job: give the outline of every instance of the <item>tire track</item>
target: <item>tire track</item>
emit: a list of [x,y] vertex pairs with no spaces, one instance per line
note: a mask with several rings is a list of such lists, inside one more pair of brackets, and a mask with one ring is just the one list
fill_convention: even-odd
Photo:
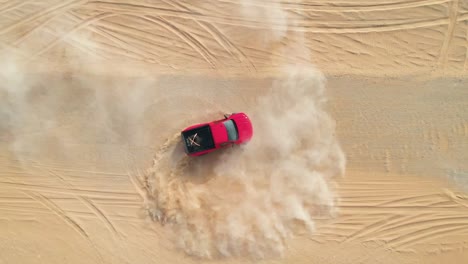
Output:
[[[380,197],[382,197],[381,203],[382,202],[384,202],[384,196],[388,197],[392,197],[398,196],[399,192],[411,191],[414,190],[410,187],[412,186],[405,185],[401,185],[403,186],[389,186],[388,189],[381,188],[377,189],[380,191]],[[374,190],[365,188],[366,189],[360,189],[356,190],[355,188],[348,188],[344,187],[344,188],[340,186],[341,187],[338,187],[340,191],[346,192],[353,195],[352,197],[356,197],[363,196],[367,197],[371,196],[375,194],[375,188]],[[353,201],[349,201],[349,202],[342,200],[343,205],[360,205],[358,204],[353,204]],[[422,191],[416,191],[415,190],[414,195],[423,195],[428,192]],[[373,197],[374,201],[378,202],[378,200],[377,200],[379,196],[375,196],[377,197]],[[394,206],[387,206],[390,207],[396,207]],[[398,199],[400,198],[396,198],[394,199]]]
[[[64,186],[64,188],[72,189],[76,189],[78,187],[68,181],[65,177],[55,171],[57,168],[44,165],[44,164],[37,160],[29,160],[30,164],[35,164],[31,166],[36,169],[33,171],[37,171],[36,170],[42,171],[47,175],[48,175],[52,176],[60,181]],[[83,178],[87,179],[90,177],[84,177]]]
[[[341,2],[334,1],[330,4],[319,2],[308,1],[307,3],[281,2],[282,5],[285,10],[310,11],[319,12],[361,12],[382,11],[397,10],[429,6],[443,4],[453,0],[422,0],[420,1],[411,1],[391,3],[386,3],[378,4],[378,3],[367,5],[360,5],[350,6],[348,2]],[[249,4],[253,6],[262,7],[268,8],[268,6],[260,3],[250,2]],[[227,0],[219,0],[219,2],[229,3],[234,4],[238,4],[238,2]]]
[[[107,218],[115,222],[116,221],[120,221],[125,223],[129,222],[136,223],[144,223],[145,221],[146,220],[136,217],[127,216],[115,215],[108,215]],[[91,219],[96,219],[97,217],[94,213],[86,212],[71,211],[67,211],[67,214],[71,216],[82,218]]]
[[66,186],[68,186],[68,188],[75,188],[75,186],[67,181],[64,177],[60,176],[60,174],[56,173],[53,169],[47,168],[39,161],[30,161],[34,164],[38,164],[35,166],[33,164],[33,167],[37,168],[37,169],[45,171],[46,173],[55,177],[56,178]]
[[446,30],[444,41],[442,45],[438,63],[440,68],[441,66],[445,67],[447,63],[448,57],[448,53],[452,40],[453,40],[455,28],[457,21],[459,9],[459,0],[454,0],[450,2],[449,7],[449,22],[447,32]]
[[[424,229],[429,229],[432,227],[442,225],[449,224],[453,222],[463,224],[463,220],[465,220],[468,218],[465,216],[454,216],[450,217],[444,216],[437,218],[435,218],[433,213],[431,214],[425,213],[427,214],[420,214],[416,219],[412,218],[408,219],[411,221],[400,221],[393,223],[390,226],[377,231],[374,235],[377,237],[386,237],[391,236],[397,234],[404,234],[403,235],[408,234],[407,230],[410,231],[414,228],[423,227],[426,225],[428,226]],[[423,229],[419,229],[415,231],[421,231]]]
[[[403,21],[399,20],[375,21],[326,21],[294,20],[290,21],[290,25],[285,28],[285,26],[246,19],[245,18],[232,16],[228,18],[220,16],[214,16],[211,14],[195,14],[182,11],[163,9],[152,6],[142,5],[136,5],[120,4],[96,1],[93,1],[87,8],[94,6],[99,10],[105,10],[122,14],[150,16],[175,17],[195,20],[213,23],[259,29],[288,30],[300,32],[321,33],[349,34],[358,33],[386,32],[431,27],[450,24],[447,18],[421,20],[415,20]],[[462,18],[457,21],[468,19],[468,18]],[[323,26],[316,26],[321,23]]]
[[171,147],[175,144],[177,143],[177,141],[181,139],[181,137],[180,133],[176,133],[170,137],[168,137],[164,143],[160,146],[154,156],[153,163],[155,165],[160,162],[160,161],[164,156],[164,155],[169,149]]
[[138,179],[138,177],[142,177],[139,170],[137,171],[138,175],[139,176],[134,177],[133,175],[135,175],[133,170],[130,168],[130,164],[135,164],[130,161],[136,162],[134,156],[129,157],[130,154],[127,152],[126,158],[126,162],[127,174],[129,179],[133,186],[135,190],[140,196],[144,203],[146,203],[147,199],[147,195],[144,190],[143,185]]
[[[139,56],[139,60],[153,63],[157,63],[161,65],[167,66],[172,68],[174,66],[164,63],[159,59],[163,56],[162,52],[168,52],[167,46],[164,46],[157,42],[151,41],[151,37],[140,34],[134,32],[130,33],[123,28],[132,29],[128,26],[105,22],[98,22],[96,28],[102,31],[103,36],[111,40],[119,46],[125,53],[122,53],[122,55],[129,51]],[[188,54],[182,50],[178,53],[172,51],[172,55],[176,55],[183,56]],[[151,52],[155,47],[159,47],[160,53]],[[139,45],[143,47],[141,48],[135,47],[135,45]],[[150,34],[152,33],[146,32],[143,34]],[[124,34],[118,34],[119,31]],[[190,55],[190,58],[193,58],[193,55]],[[131,44],[133,42],[136,44]]]
[[375,213],[379,213],[386,214],[384,213],[407,212],[411,212],[415,210],[423,211],[428,212],[434,211],[441,212],[453,212],[454,210],[462,208],[461,206],[443,207],[439,207],[417,206],[393,206],[379,207],[377,208],[373,205],[341,205],[342,210],[348,212],[348,211],[367,212],[371,211]]
[[175,26],[175,22],[171,23],[162,17],[157,17],[143,16],[142,18],[152,22],[161,26],[175,34],[184,41],[203,57],[208,64],[214,69],[216,69],[216,65],[215,63],[216,59],[205,46],[190,34],[187,32],[182,30]]
[[103,224],[105,227],[111,234],[114,238],[121,238],[120,234],[112,223],[103,211],[96,206],[90,199],[80,196],[78,196],[77,199],[87,206],[96,216]]
[[13,46],[17,46],[19,45],[26,39],[31,35],[36,32],[44,28],[53,20],[59,17],[65,15],[62,13],[58,13],[60,14],[53,15],[46,18],[45,20],[41,21],[32,27],[27,30],[24,34],[11,43]]
[[[464,203],[465,199],[463,195],[459,195],[444,189],[434,188],[433,181],[413,181],[408,185],[408,179],[398,184],[382,179],[383,180],[363,181],[356,180],[345,184],[340,184],[341,200],[339,205],[341,209],[342,219],[341,223],[331,223],[317,230],[323,237],[332,236],[332,239],[343,238],[338,243],[344,243],[352,241],[384,243],[385,247],[397,251],[415,251],[415,246],[430,241],[446,241],[439,238],[458,235],[468,232],[468,215]],[[372,189],[380,195],[369,201],[369,197],[365,195],[368,189]],[[401,195],[407,191],[413,195]],[[343,228],[343,222],[350,225]],[[468,242],[466,239],[456,244]],[[446,250],[456,250],[453,247]]]
[[346,238],[343,242],[347,242],[354,239],[359,237],[363,237],[370,234],[374,232],[383,226],[384,226],[390,222],[394,221],[395,220],[400,219],[403,217],[400,215],[392,215],[394,216],[385,217],[369,225],[366,225],[348,236]]
[[52,165],[45,165],[43,164],[40,168],[52,169],[56,171],[68,172],[75,173],[91,174],[96,175],[105,175],[115,177],[115,176],[126,177],[126,174],[122,173],[112,172],[101,171],[89,170],[67,169],[65,169],[65,168]]
[[129,207],[139,207],[141,204],[141,200],[137,201],[130,201],[123,199],[115,199],[101,198],[97,198],[93,197],[93,201],[95,201],[102,205],[122,206]]
[[98,249],[87,233],[84,228],[66,214],[61,208],[56,205],[51,201],[44,196],[40,194],[30,193],[29,191],[24,193],[41,204],[52,212],[61,220],[74,230],[77,233],[87,241],[88,241],[92,248],[95,250],[100,261],[100,263],[104,263],[103,257]]
[[[416,222],[429,218],[434,215],[432,214],[434,213],[423,213],[415,215],[411,214],[402,215],[402,217],[393,221],[386,223],[386,225],[375,231],[375,237],[380,237],[384,236],[380,233],[385,233],[386,230],[390,230],[398,226],[403,226],[407,224]],[[364,237],[364,239],[369,240],[369,237]]]
[[[270,62],[268,58],[271,57],[277,60],[280,60],[289,61],[293,58],[287,56],[284,54],[273,51],[274,50],[268,51],[252,47],[244,46],[241,47],[250,53],[249,57],[261,59],[263,59],[268,62]],[[306,59],[299,57],[294,57],[295,61],[304,63],[308,63],[310,62]]]
[[37,57],[43,54],[52,48],[65,38],[71,35],[77,31],[82,29],[88,26],[97,21],[108,18],[113,16],[117,16],[117,14],[109,13],[103,13],[83,21],[78,24],[72,29],[62,36],[61,36],[50,43],[45,47],[31,56],[28,61],[28,62],[33,60]]
[[[14,209],[1,209],[2,214],[0,216],[0,221],[32,221],[37,222],[44,219],[44,217],[53,217],[56,215],[48,210],[38,211],[34,211],[31,213],[21,212]],[[123,224],[133,223],[138,224],[142,224],[146,223],[145,220],[135,217],[132,218],[128,216],[113,216],[108,218],[114,221],[124,222]],[[84,219],[88,219],[95,220],[96,216],[92,213],[80,212],[67,211],[67,215],[71,217]],[[38,214],[41,214],[40,219],[38,218]],[[11,215],[9,214],[11,211]]]
[[90,237],[89,236],[81,225],[80,225],[71,218],[61,209],[51,201],[41,194],[37,194],[32,192],[26,192],[24,193],[33,199],[55,214],[58,218],[64,222],[83,238],[89,241],[90,241]]
[[87,2],[87,0],[81,0],[79,1],[75,0],[71,0],[73,1],[68,1],[60,3],[57,5],[53,6],[35,14],[24,19],[19,20],[19,22],[10,25],[5,27],[2,29],[0,29],[0,35],[2,35],[11,31],[17,28],[26,24],[31,24],[35,21],[40,19],[50,14],[57,13],[59,12],[62,13],[65,11],[81,5]]
[[[120,36],[116,36],[115,34],[111,33],[112,31],[105,28],[96,24],[96,26],[90,30],[110,41],[107,45],[117,50],[121,50],[114,53],[128,58],[151,63],[157,63],[158,59],[155,58],[155,54],[143,50],[138,48],[124,40],[122,40]],[[103,47],[101,51],[110,52],[112,51]]]
[[176,16],[182,17],[187,15],[191,15],[191,13],[179,10],[175,10],[166,8],[163,8],[151,5],[135,4],[118,2],[96,1],[88,1],[87,5],[81,8],[95,10],[113,10],[113,12],[124,12],[129,15],[161,15]]
[[137,62],[143,62],[153,64],[157,64],[162,66],[166,66],[171,69],[175,69],[172,65],[168,65],[160,64],[155,60],[146,60],[140,56],[132,52],[128,52],[122,49],[117,46],[107,43],[101,43],[97,42],[100,46],[96,48],[99,49],[100,54],[101,53],[106,53],[107,59],[111,61],[114,60],[118,60],[121,62],[118,58],[124,58],[132,60]]
[[[1,15],[8,12],[26,5],[34,1],[30,0],[21,0],[19,1],[10,1],[0,6],[0,15]],[[17,3],[18,2],[20,3]]]
[[388,247],[395,248],[398,250],[402,250],[403,247],[407,247],[419,242],[423,242],[429,240],[439,237],[449,236],[449,235],[458,233],[458,231],[468,231],[468,224],[464,223],[463,225],[457,224],[451,224],[440,226],[432,227],[430,228],[409,233],[405,236],[392,240],[388,243]]
[[416,202],[421,201],[421,198],[426,198],[422,201],[430,201],[432,202],[434,198],[446,198],[446,196],[442,194],[425,194],[423,195],[413,196],[408,196],[404,198],[395,199],[381,203],[376,205],[376,207],[380,207],[385,206],[398,204],[404,202],[408,203],[411,202]]
[[37,192],[46,193],[69,194],[84,196],[92,198],[106,198],[125,199],[131,201],[139,201],[138,195],[130,192],[118,192],[112,191],[92,190],[82,189],[76,188],[70,189],[40,185],[33,184],[12,182],[8,181],[0,180],[0,186],[8,187],[20,190]]
[[[46,208],[38,208],[37,206],[25,207],[27,206],[6,205],[0,204],[0,211],[5,218],[9,218],[19,216],[37,216],[37,214],[54,216],[55,214]],[[72,210],[62,209],[67,216],[74,217],[80,217],[90,219],[98,219],[98,217],[95,213],[91,212],[78,211]],[[116,221],[122,221],[126,222],[129,221],[133,222],[138,223],[144,222],[144,220],[140,218],[134,216],[126,215],[112,215],[105,215],[109,220]]]
[[[247,66],[247,69],[252,70],[255,72],[257,71],[255,66],[251,60],[235,45],[228,39],[228,37],[212,24],[206,22],[202,22],[197,20],[191,20],[194,21],[202,28],[211,35],[216,42],[227,52],[232,56],[234,56],[236,56],[237,60],[241,62]],[[180,8],[185,11],[191,13],[196,13],[185,5],[181,3],[170,1],[164,0],[162,1],[176,8]],[[236,53],[235,55],[232,51]]]
[[[209,34],[212,36],[214,41],[222,48],[232,57],[234,55],[230,49],[226,46],[226,42],[225,44],[220,37],[219,32],[215,33],[208,23],[202,22],[195,20],[191,20],[194,22]],[[181,3],[173,3],[170,1],[163,1],[166,3],[174,6],[176,5],[180,7],[184,10],[191,13],[195,13],[187,7]]]
[[301,12],[303,10],[299,11],[298,9],[290,9],[284,8],[284,11],[289,14],[293,16],[296,16],[301,18],[302,19],[313,19],[313,16],[310,16],[309,14]]
[[[77,199],[84,203],[96,216],[99,219],[103,222],[106,227],[115,237],[117,236],[121,238],[119,233],[110,220],[110,218],[105,215],[98,207],[85,197],[79,196],[74,196],[74,199]],[[13,207],[5,208],[11,211],[15,211],[20,213],[26,208],[30,213],[31,209],[36,210],[36,213],[47,213],[42,211],[37,212],[37,208],[30,208],[22,206],[23,207],[17,207],[11,206]],[[59,176],[50,169],[46,169],[47,173],[48,171],[50,175],[57,176],[61,180],[63,184],[71,188],[75,187],[63,178]],[[19,197],[15,198],[11,198],[7,201],[13,202],[11,201],[17,201],[19,199],[24,202],[31,199],[23,197]],[[5,209],[2,203],[7,200],[0,198],[0,208]],[[43,166],[41,163],[35,162],[40,166],[34,166],[41,170]]]
[[194,20],[189,22],[181,22],[176,25],[178,29],[184,32],[189,32],[189,34],[201,44],[208,52],[210,59],[216,66],[220,66],[224,62],[228,60],[232,60],[233,58],[232,52],[225,52],[224,48],[220,45],[214,37],[212,32],[204,26],[203,22],[198,21]]
[[26,58],[30,56],[24,52],[23,51],[18,49],[10,44],[3,42],[0,38],[0,44],[1,48],[0,51],[9,50],[7,51],[11,54],[16,54],[14,55],[22,58]]
[[249,71],[257,72],[257,70],[255,64],[244,54],[240,48],[233,44],[226,35],[221,32],[216,26],[205,22],[199,22],[197,21],[199,25],[210,33],[213,37],[219,44],[222,47],[230,54],[233,55],[232,51],[233,49],[236,54],[236,56],[239,61],[244,64]]
[[[163,186],[168,189],[174,187],[170,185],[174,170],[171,170],[171,174],[166,177],[156,177],[155,174],[156,173],[155,168],[159,168],[158,164],[165,158],[169,148],[173,147],[180,139],[180,133],[177,133],[167,139],[158,149],[154,155],[153,161],[153,165],[148,169],[144,179],[144,185],[147,192],[147,200],[148,204],[145,205],[151,218],[158,221],[162,224],[165,225],[168,220],[168,212],[164,210],[168,207],[164,206],[168,203],[167,199],[160,197],[158,193],[154,193],[153,188],[155,186]],[[179,166],[175,167],[179,169]],[[177,165],[181,162],[179,161]]]
[[[90,32],[91,31],[109,40],[115,44],[126,52],[130,52],[138,56],[142,56],[138,58],[143,61],[155,63],[162,64],[159,60],[158,54],[148,51],[151,49],[144,50],[137,47],[128,42],[130,40],[136,41],[136,38],[132,39],[133,38],[127,38],[127,41],[121,39],[126,35],[118,36],[112,33],[111,34],[112,30],[106,29],[99,25],[104,25],[108,24],[104,21],[95,21],[95,27],[90,28]],[[74,18],[79,21],[84,20],[80,16],[72,11],[70,11],[70,16]],[[125,26],[124,24],[120,26]]]
[[[108,30],[116,32],[121,32],[120,38],[126,38],[132,42],[141,42],[140,45],[143,45],[148,49],[143,52],[149,52],[148,50],[152,50],[156,46],[161,47],[160,52],[169,52],[173,56],[182,56],[182,58],[191,60],[199,58],[196,55],[186,52],[183,47],[180,47],[176,50],[172,50],[167,47],[173,45],[165,39],[155,39],[155,37],[152,37],[153,34],[147,31],[140,29],[131,27],[127,25],[105,21],[97,21],[98,28],[101,28],[110,34]],[[134,18],[141,18],[134,16],[124,15]],[[168,46],[160,45],[165,42]],[[174,67],[171,65],[164,65],[172,68]],[[148,23],[155,24],[151,22],[146,20],[145,20]],[[157,55],[152,52],[151,51],[150,54]],[[189,46],[190,50],[193,48]],[[158,55],[162,55],[159,52]],[[146,42],[147,44],[143,44]]]
[[[69,12],[72,12],[70,11],[63,14],[62,13],[54,16],[52,16],[45,20],[40,23],[34,27],[30,29],[23,35],[17,39],[12,43],[13,46],[17,46],[21,44],[29,37],[34,33],[40,30],[42,30],[47,33],[56,36],[54,37],[58,37],[54,31],[47,28],[47,24],[53,20],[59,18],[57,17],[65,16],[69,18],[70,17]],[[105,58],[100,54],[98,54],[94,52],[81,43],[78,44],[74,43],[74,40],[68,39],[63,40],[68,44],[86,53],[99,58]]]

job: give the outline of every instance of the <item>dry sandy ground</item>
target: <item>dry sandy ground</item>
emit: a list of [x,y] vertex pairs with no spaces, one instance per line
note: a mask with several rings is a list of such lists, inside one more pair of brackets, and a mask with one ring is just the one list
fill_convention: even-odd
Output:
[[[224,263],[255,262],[259,256],[262,263],[466,263],[468,256],[468,2],[463,0],[373,1],[278,1],[274,0],[242,1],[225,0],[211,1],[26,1],[2,0],[0,6],[0,263]],[[180,146],[171,138],[187,125],[219,117],[222,112],[245,111],[253,117],[255,133],[251,144],[196,160],[187,160],[180,152]]]

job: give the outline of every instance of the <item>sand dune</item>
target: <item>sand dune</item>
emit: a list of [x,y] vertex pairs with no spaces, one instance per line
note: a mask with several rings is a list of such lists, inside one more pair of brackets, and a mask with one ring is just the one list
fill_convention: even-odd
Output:
[[[39,62],[47,70],[64,67],[63,62],[73,65],[75,70],[81,69],[82,64],[67,58],[88,56],[96,63],[101,62],[107,64],[114,62],[128,66],[137,67],[139,71],[178,72],[214,72],[222,74],[235,73],[244,75],[249,73],[255,76],[259,73],[268,72],[286,63],[313,62],[327,73],[340,74],[394,75],[423,74],[463,75],[467,69],[467,38],[468,4],[462,0],[394,1],[360,2],[294,1],[281,3],[276,1],[218,1],[202,4],[189,1],[140,1],[129,3],[125,1],[50,1],[46,4],[40,3],[7,1],[3,4],[1,22],[4,26],[1,31],[3,48],[27,61]],[[103,71],[101,65],[92,71]],[[43,60],[44,56],[48,58],[45,66]],[[296,52],[299,48],[308,52]]]
[[[0,263],[193,263],[208,259],[215,263],[261,262],[270,263],[465,263],[468,258],[468,91],[468,2],[463,0],[374,1],[278,1],[274,0],[162,1],[58,1],[7,1],[0,1],[0,227]],[[245,111],[253,117],[255,136],[249,145],[195,160],[184,156],[173,138],[181,129],[193,123],[212,120],[233,111]]]

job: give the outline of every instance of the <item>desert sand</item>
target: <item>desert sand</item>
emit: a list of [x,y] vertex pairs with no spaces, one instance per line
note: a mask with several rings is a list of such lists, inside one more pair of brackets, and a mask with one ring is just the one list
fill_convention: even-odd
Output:
[[[468,0],[373,1],[255,0],[180,1],[170,0],[59,1],[1,0],[0,11],[0,263],[468,263]],[[184,156],[179,139],[180,130],[192,124],[222,118],[222,114],[243,111],[251,116],[255,135],[249,144],[194,159]]]

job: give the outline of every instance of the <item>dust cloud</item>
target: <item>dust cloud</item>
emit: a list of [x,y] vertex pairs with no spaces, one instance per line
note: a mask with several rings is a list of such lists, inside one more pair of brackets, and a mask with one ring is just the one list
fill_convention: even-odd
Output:
[[[159,149],[146,176],[147,195],[145,205],[153,218],[170,225],[174,230],[174,238],[177,245],[190,255],[210,258],[220,256],[244,256],[265,257],[284,254],[287,244],[287,239],[300,232],[313,232],[315,227],[314,218],[333,213],[335,200],[331,186],[333,178],[344,173],[345,158],[334,135],[334,123],[324,110],[325,99],[325,77],[310,65],[302,66],[285,66],[280,73],[284,78],[274,81],[266,95],[258,99],[255,106],[247,111],[254,125],[254,137],[249,144],[194,159],[184,156],[178,133]],[[40,157],[45,153],[53,159],[52,151],[59,158],[77,160],[81,158],[69,152],[69,146],[76,144],[91,145],[97,148],[99,144],[143,144],[150,140],[141,140],[147,135],[144,114],[157,95],[157,90],[143,89],[155,84],[156,80],[130,81],[124,83],[110,77],[83,76],[73,72],[56,77],[28,74],[28,69],[17,63],[25,57],[17,58],[9,52],[1,54],[0,93],[0,138],[5,137],[17,158],[26,164],[31,156]],[[263,40],[272,44],[279,42],[288,34],[288,15],[277,2],[271,9],[264,7],[252,7],[253,1],[243,1],[243,8],[240,13],[258,21],[276,24]],[[98,54],[89,36],[76,33],[69,34],[67,29],[56,31],[58,40],[64,38],[86,44],[90,57],[72,53],[73,49],[62,51],[64,68],[69,63],[85,66],[94,62],[94,55]],[[283,47],[278,51],[290,57],[298,56],[307,57],[307,52],[301,48],[300,35],[296,35],[294,46]],[[48,46],[38,48],[36,53],[47,58]],[[23,52],[36,45],[31,42],[29,47],[22,47],[16,51]]]
[[[0,50],[0,128],[0,139],[19,162],[27,169],[31,161],[45,158],[56,159],[72,164],[89,155],[70,151],[71,147],[77,150],[79,146],[86,146],[91,153],[98,153],[112,162],[111,155],[106,154],[105,144],[113,144],[123,149],[127,146],[148,146],[149,135],[146,131],[151,125],[142,125],[145,112],[157,97],[159,90],[153,88],[157,83],[156,77],[130,78],[114,76],[83,74],[78,70],[96,62],[95,54],[99,53],[89,34],[85,32],[68,33],[67,29],[55,28],[50,30],[60,39],[82,43],[89,53],[83,54],[73,46],[64,46],[58,49],[61,56],[44,52],[31,63],[25,59],[45,49],[40,44],[32,42],[8,49]],[[40,64],[51,58],[59,59],[61,67],[59,71],[43,68]],[[116,69],[123,66],[116,65]]]
[[[155,155],[153,166],[149,169],[145,179],[147,188],[146,207],[153,218],[174,228],[174,238],[178,246],[190,255],[206,258],[245,256],[260,258],[283,255],[287,245],[287,239],[301,232],[312,233],[315,227],[314,218],[328,216],[334,212],[335,198],[331,186],[333,178],[344,174],[345,157],[334,135],[335,123],[323,109],[326,102],[325,87],[325,78],[322,73],[309,64],[303,65],[285,65],[278,74],[282,79],[274,80],[266,95],[258,99],[255,107],[246,111],[253,121],[254,133],[252,141],[243,146],[229,149],[198,158],[189,158],[184,155],[179,134],[168,140]],[[292,33],[296,42],[276,49],[287,57],[301,56],[306,58],[310,55],[304,46],[302,33],[288,32],[288,15],[278,2],[267,7],[245,0],[239,13],[249,19],[272,25],[269,34],[263,34],[265,43],[273,47]]]
[[236,256],[248,255],[261,258],[280,255],[284,253],[288,238],[299,232],[314,230],[314,218],[324,216],[333,213],[335,198],[330,185],[334,178],[343,174],[345,166],[345,157],[334,135],[334,122],[323,109],[325,101],[323,75],[313,68],[289,67],[284,69],[290,75],[287,79],[275,81],[267,95],[259,99],[255,108],[249,113],[254,126],[254,138],[248,144],[198,158],[184,157],[179,135],[176,135],[165,144],[156,155],[153,167],[149,169],[146,180],[149,192],[147,207],[152,216],[163,223],[169,223],[174,230],[177,244],[188,254],[201,257]]

